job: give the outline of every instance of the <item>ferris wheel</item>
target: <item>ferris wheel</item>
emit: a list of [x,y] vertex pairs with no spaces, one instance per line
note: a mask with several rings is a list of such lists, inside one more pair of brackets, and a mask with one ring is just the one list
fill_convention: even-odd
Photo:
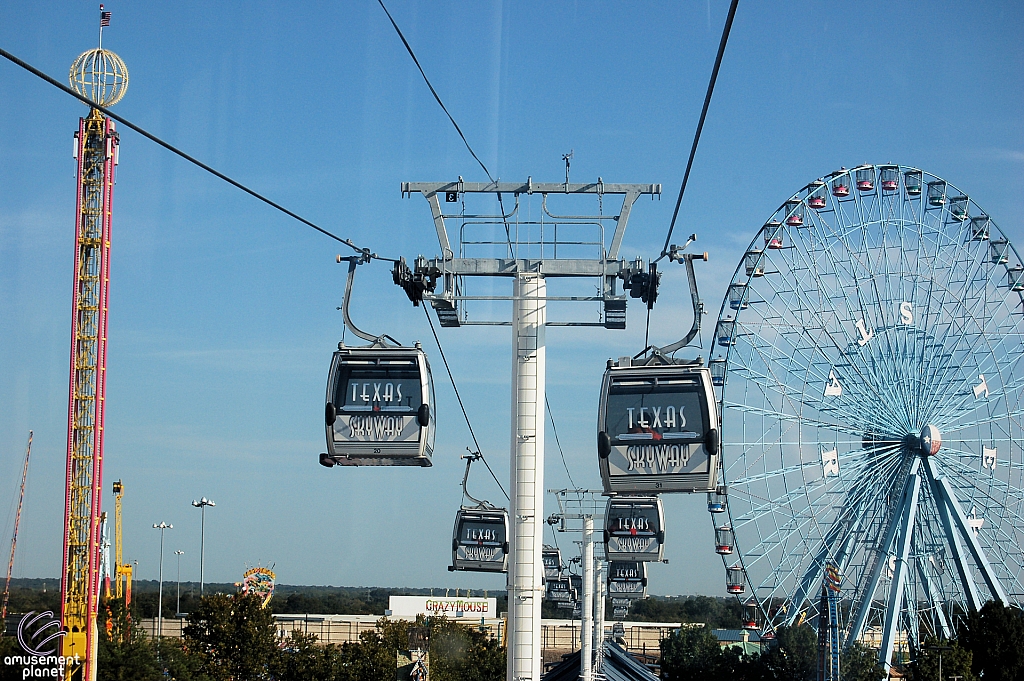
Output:
[[1021,420],[1024,410],[1024,272],[1019,255],[985,212],[956,187],[919,169],[893,165],[865,165],[814,180],[782,205],[756,235],[733,275],[717,324],[712,367],[722,418],[723,489],[708,510],[725,510],[737,550],[725,557],[730,591],[757,607],[762,631],[802,622],[825,626],[823,579],[837,585],[844,621],[835,623],[847,644],[859,639],[880,648],[880,659],[888,666],[893,650],[916,645],[927,635],[951,636],[958,620],[990,599],[1019,604],[1024,594],[1024,435]]

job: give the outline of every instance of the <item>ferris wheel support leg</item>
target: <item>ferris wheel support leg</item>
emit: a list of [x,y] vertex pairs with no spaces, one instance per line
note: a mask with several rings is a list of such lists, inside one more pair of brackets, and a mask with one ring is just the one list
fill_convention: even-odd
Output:
[[[966,541],[972,555],[988,586],[994,600],[998,600],[1005,606],[1009,606],[1009,600],[973,530],[969,527],[964,513],[951,486],[945,476],[940,476],[935,463],[929,458],[928,466],[936,499],[950,542],[956,546],[958,562],[964,560],[953,527],[954,524]],[[971,584],[970,573],[965,564],[961,574],[962,580],[965,572]],[[975,601],[981,601],[975,591],[974,597]],[[979,609],[981,604],[979,602],[972,607]]]
[[949,507],[946,502],[944,492],[936,481],[936,471],[929,460],[928,468],[933,495],[960,580],[970,609],[976,611],[980,609],[981,603],[976,584],[970,570],[963,547],[952,520]]
[[[845,572],[850,546],[860,529],[861,521],[865,515],[856,507],[850,514],[846,514],[840,517],[827,534],[820,550],[805,572],[799,587],[791,601],[793,606],[786,625],[793,626],[799,616],[803,604],[814,585],[821,577],[826,561],[831,557],[841,573]],[[839,551],[832,552],[832,546],[842,537]],[[852,522],[846,522],[852,515]]]
[[881,574],[905,512],[910,482],[908,478],[901,493],[899,506],[890,519],[884,540],[878,546],[875,552],[876,558],[868,584],[861,598],[856,617],[847,640],[849,644],[860,639],[867,621]]
[[909,565],[911,544],[917,508],[920,496],[921,478],[919,472],[920,459],[914,459],[904,491],[894,571],[891,583],[885,614],[879,660],[887,672],[893,664],[891,660],[903,608],[904,592]]
[[541,681],[542,534],[544,475],[545,333],[546,311],[545,302],[546,288],[544,278],[537,273],[519,272],[514,280],[513,329],[512,423],[510,505],[512,528],[510,545],[511,555],[508,577],[509,625],[507,681]]
[[927,573],[922,561],[917,562],[919,573],[925,586],[928,601],[933,604],[935,616],[938,619],[939,627],[944,638],[948,639],[952,637],[952,631],[944,610],[945,604],[941,601],[942,595],[935,587],[931,578]]

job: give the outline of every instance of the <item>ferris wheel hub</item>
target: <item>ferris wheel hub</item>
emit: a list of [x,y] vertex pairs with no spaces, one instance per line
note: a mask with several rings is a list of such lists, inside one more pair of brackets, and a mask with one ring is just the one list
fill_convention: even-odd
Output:
[[941,446],[941,435],[938,429],[933,425],[929,424],[924,427],[920,436],[920,447],[921,453],[925,456],[933,456],[937,454]]

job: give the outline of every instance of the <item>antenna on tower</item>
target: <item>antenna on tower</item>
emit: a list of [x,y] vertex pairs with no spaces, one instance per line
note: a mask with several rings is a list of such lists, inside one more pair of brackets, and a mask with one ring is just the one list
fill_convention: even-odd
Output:
[[562,155],[562,159],[565,163],[565,184],[568,186],[569,182],[570,160],[574,157],[574,150],[571,149],[569,153]]

